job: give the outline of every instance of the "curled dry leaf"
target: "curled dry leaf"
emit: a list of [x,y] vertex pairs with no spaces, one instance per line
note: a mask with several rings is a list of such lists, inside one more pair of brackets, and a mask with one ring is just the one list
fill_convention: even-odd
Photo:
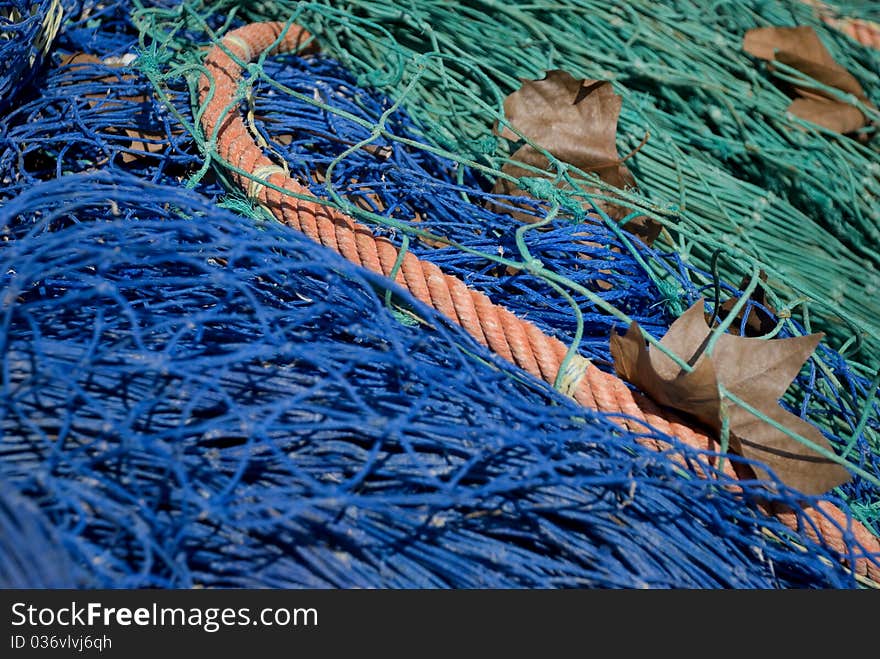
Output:
[[[617,374],[644,391],[659,403],[692,415],[719,433],[724,412],[729,418],[730,448],[744,457],[764,463],[786,484],[808,494],[821,494],[847,481],[850,477],[846,470],[737,405],[721,397],[719,384],[774,421],[831,452],[830,444],[816,427],[782,408],[778,402],[820,340],[820,334],[792,338],[767,340],[723,334],[709,356],[704,353],[711,331],[705,322],[703,299],[699,301],[674,322],[660,343],[693,367],[692,372],[685,372],[671,359],[658,350],[647,347],[638,325],[634,322],[624,336],[611,335],[611,350]],[[758,477],[766,479],[769,475],[761,468],[754,468]]]
[[[743,40],[743,50],[753,56],[763,60],[780,62],[794,68],[820,83],[853,95],[867,105],[873,107],[858,80],[847,70],[833,59],[813,28],[808,26],[757,28],[747,31]],[[794,86],[795,97],[787,110],[802,119],[842,134],[851,133],[867,125],[867,118],[858,108],[833,98],[822,90],[801,86]]]
[[[558,159],[587,172],[593,172],[604,182],[617,188],[636,188],[635,179],[618,154],[616,144],[618,120],[623,101],[607,81],[577,79],[564,71],[552,70],[542,80],[524,81],[520,89],[509,95],[504,102],[504,111],[507,122],[533,143],[538,145]],[[539,150],[526,143],[514,152],[510,159],[546,171],[551,163]],[[647,218],[630,221],[624,228],[639,235],[649,244],[656,238],[661,226]],[[529,196],[506,178],[499,178],[492,192],[514,196]],[[515,162],[508,162],[501,171],[515,178],[541,176]],[[630,211],[611,202],[596,201],[610,217],[621,221]],[[495,133],[515,143],[522,138],[507,126],[499,131],[496,124]],[[582,186],[589,192],[608,196],[608,191],[602,191],[585,181]],[[526,221],[535,221],[534,217],[525,213],[513,213],[517,218]]]

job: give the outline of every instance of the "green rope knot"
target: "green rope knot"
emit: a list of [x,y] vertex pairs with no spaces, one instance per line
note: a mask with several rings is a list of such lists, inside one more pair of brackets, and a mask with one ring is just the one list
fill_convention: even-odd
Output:
[[253,83],[253,78],[242,76],[238,81],[236,87],[235,99],[239,101],[246,98],[251,91]]
[[[137,68],[149,77],[152,76],[163,78],[162,69],[162,64],[163,60],[159,55],[155,45],[148,48],[135,48],[133,51],[136,57],[131,65]],[[165,60],[171,59],[167,56]]]
[[522,177],[517,180],[517,186],[529,193],[535,198],[544,200],[557,205],[566,211],[578,221],[582,221],[586,216],[586,212],[582,205],[572,198],[570,194],[559,188],[549,179],[537,177]]
[[533,274],[540,275],[543,270],[543,262],[539,259],[531,257],[524,261],[523,265],[523,269],[528,272]]
[[519,187],[530,193],[537,198],[553,202],[556,195],[556,188],[548,179],[536,177],[520,177],[517,182]]
[[665,280],[657,280],[656,285],[661,296],[662,302],[669,311],[672,316],[677,318],[683,314],[685,309],[682,303],[682,297],[684,292],[680,286],[673,282]]
[[488,155],[494,153],[498,146],[498,139],[492,135],[480,138],[463,140],[459,143],[464,150],[475,155]]

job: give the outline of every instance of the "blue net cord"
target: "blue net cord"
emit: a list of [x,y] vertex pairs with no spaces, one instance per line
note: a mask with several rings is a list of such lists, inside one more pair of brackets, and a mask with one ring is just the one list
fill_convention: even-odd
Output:
[[76,564],[59,539],[56,530],[48,518],[34,502],[18,493],[6,483],[0,494],[0,588],[9,589],[36,588],[73,588],[84,587],[90,584],[81,567]]
[[60,26],[62,11],[60,0],[0,0],[0,110],[5,110],[11,105],[20,92],[26,88],[32,76],[41,63],[43,56],[48,50]]
[[[767,496],[761,484],[747,484],[740,495],[724,488],[726,482],[687,477],[666,456],[641,447],[604,416],[584,410],[501,361],[398,289],[394,293],[430,322],[432,330],[402,325],[383,305],[385,281],[342,260],[281,225],[246,222],[193,193],[120,175],[93,174],[44,183],[5,206],[4,221],[30,226],[30,233],[11,242],[2,255],[4,314],[0,477],[44,503],[59,534],[99,584],[121,586],[450,586],[454,587],[647,586],[853,586],[833,554],[758,512],[750,497]],[[783,487],[777,500],[798,505]],[[67,225],[42,232],[62,217]]]

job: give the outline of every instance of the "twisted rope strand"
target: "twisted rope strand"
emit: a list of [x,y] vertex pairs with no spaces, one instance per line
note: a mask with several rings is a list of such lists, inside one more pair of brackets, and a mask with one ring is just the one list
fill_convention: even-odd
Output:
[[[337,209],[326,206],[266,157],[251,137],[239,112],[233,109],[243,69],[236,61],[249,62],[274,44],[274,53],[297,52],[312,36],[300,26],[274,22],[252,23],[233,31],[209,51],[199,83],[200,101],[203,107],[201,122],[206,136],[216,135],[216,152],[222,159],[257,178],[264,178],[272,187],[255,183],[251,178],[233,172],[234,181],[253,199],[271,211],[276,218],[352,262],[390,278],[400,255],[396,247],[384,237],[375,237],[369,229]],[[566,345],[500,306],[435,265],[406,252],[394,277],[396,283],[465,329],[478,342],[533,375],[553,384],[567,352]],[[623,381],[590,365],[570,388],[571,396],[583,406],[618,416],[618,423],[631,432],[659,431],[699,450],[713,450],[713,438],[704,431],[690,426],[674,413],[661,408],[651,400],[630,390]],[[880,555],[880,540],[834,505],[822,501],[815,509],[806,509],[806,528],[801,528],[803,520],[791,511],[770,511],[791,528],[828,545],[845,557],[855,542],[869,553]],[[857,558],[851,567],[858,574],[880,582],[880,565],[868,558]],[[642,443],[659,451],[670,447],[664,442],[645,438]],[[729,461],[723,462],[726,476],[738,477]]]

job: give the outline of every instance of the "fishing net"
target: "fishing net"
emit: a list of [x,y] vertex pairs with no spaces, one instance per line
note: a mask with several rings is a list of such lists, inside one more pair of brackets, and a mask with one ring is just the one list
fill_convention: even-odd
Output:
[[[351,2],[343,9],[320,3],[72,3],[48,65],[0,125],[0,188],[4,309],[1,477],[40,507],[59,550],[97,586],[546,587],[555,586],[847,587],[859,582],[850,570],[865,550],[846,526],[847,556],[815,538],[804,507],[833,500],[875,534],[880,514],[875,309],[876,147],[796,124],[770,77],[739,51],[741,33],[756,24],[812,24],[840,60],[875,93],[879,56],[824,27],[809,8],[787,3],[664,3],[525,5]],[[654,431],[623,431],[614,416],[588,410],[497,357],[405,291],[280,225],[242,192],[200,125],[196,84],[206,48],[235,26],[259,20],[300,22],[316,35],[320,54],[263,58],[249,67],[237,103],[257,141],[312,192],[372,226],[376,234],[437,265],[609,371],[608,335],[630,318],[657,337],[698,297],[737,298],[737,281],[764,269],[779,338],[822,328],[828,335],[783,402],[820,428],[855,478],[825,498],[806,498],[776,482],[734,481],[707,455]],[[650,249],[585,200],[601,198],[569,177],[571,191],[530,181],[534,202],[490,192],[510,152],[492,133],[504,96],[526,79],[557,67],[583,77],[613,78],[624,100],[618,136],[622,153],[643,144],[629,162],[641,185],[615,201],[663,223],[665,232]],[[772,505],[793,511],[802,523],[797,531],[763,512]],[[665,453],[646,448],[646,437],[665,441]],[[537,220],[525,225],[510,215],[513,208]],[[551,175],[568,176],[567,165],[555,160]]]
[[36,504],[13,489],[7,483],[0,495],[0,575],[0,582],[6,588],[80,588],[92,585],[82,568],[75,562],[62,543],[55,528]]
[[7,108],[18,94],[26,85],[43,56],[48,50],[59,27],[63,13],[59,0],[42,0],[38,2],[31,0],[3,0],[0,4],[0,110]]
[[[827,548],[807,543],[756,510],[747,493],[729,491],[730,481],[690,477],[666,456],[640,446],[601,415],[592,414],[506,365],[429,309],[409,301],[431,330],[401,322],[384,308],[383,282],[280,225],[249,223],[184,190],[100,174],[50,182],[24,192],[9,210],[31,228],[4,253],[3,271],[16,270],[6,294],[15,298],[7,313],[3,477],[43,505],[69,548],[102,585],[133,586],[693,586],[846,585],[850,579]],[[68,194],[70,184],[82,191],[74,202]]]

